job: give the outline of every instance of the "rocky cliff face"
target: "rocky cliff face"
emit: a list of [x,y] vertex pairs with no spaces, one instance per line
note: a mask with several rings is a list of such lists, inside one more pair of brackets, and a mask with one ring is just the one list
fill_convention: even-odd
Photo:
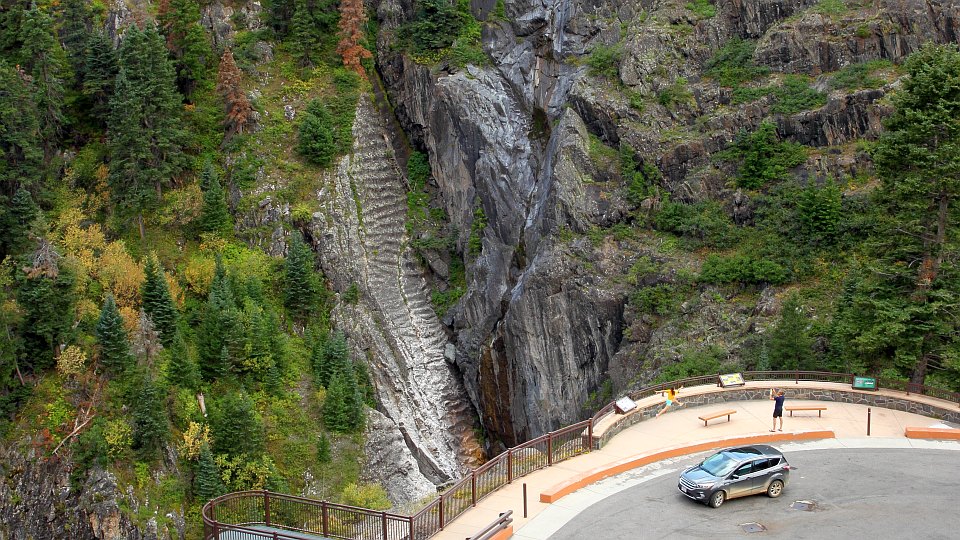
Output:
[[[383,0],[376,6],[381,25],[378,64],[401,122],[416,144],[428,151],[443,203],[457,231],[462,253],[477,209],[487,218],[480,254],[466,254],[470,289],[445,319],[456,335],[456,360],[471,400],[493,438],[511,445],[582,417],[582,405],[608,380],[614,389],[628,387],[644,370],[637,358],[671,358],[669,343],[683,334],[676,328],[650,328],[626,301],[627,291],[617,279],[637,258],[636,248],[660,261],[674,258],[649,243],[587,246],[565,240],[564,231],[578,233],[623,222],[634,208],[622,199],[623,186],[613,185],[588,154],[591,134],[612,147],[626,141],[646,164],[655,165],[663,175],[661,185],[677,200],[726,199],[730,208],[743,208],[743,196],[725,187],[726,172],[710,158],[728,146],[740,131],[754,129],[765,119],[773,119],[782,137],[816,147],[834,147],[877,134],[886,111],[880,99],[891,89],[830,92],[826,106],[794,114],[773,114],[768,98],[734,106],[730,90],[704,77],[705,63],[732,38],[758,40],[753,62],[776,73],[819,75],[874,58],[900,61],[927,39],[943,42],[957,41],[957,4],[943,0],[851,0],[831,8],[813,0],[717,0],[715,16],[698,16],[679,1],[589,3],[565,0],[551,4],[507,0],[505,20],[488,20],[482,38],[490,64],[461,68],[419,65],[394,47],[393,31],[413,12],[409,0]],[[705,292],[689,315],[726,336],[748,334],[769,316],[770,293],[762,294],[761,305],[743,305],[721,314]],[[595,45],[620,42],[619,82],[592,76],[584,66],[584,57]],[[818,156],[803,167],[803,175],[850,174],[865,163],[841,151]],[[680,84],[690,95],[676,104],[659,103],[658,94]],[[491,8],[481,1],[472,3],[475,16],[486,18]],[[657,280],[669,282],[673,273],[665,263]],[[644,107],[631,106],[631,96],[645,99]]]
[[[376,440],[403,442],[420,467],[416,474],[406,474],[405,460],[385,460],[374,451],[368,470],[391,489],[392,501],[411,502],[434,490],[432,483],[441,484],[460,477],[465,464],[474,463],[479,454],[473,436],[474,416],[457,375],[445,358],[449,340],[430,303],[419,262],[411,255],[404,227],[406,211],[406,185],[398,167],[380,115],[366,95],[359,100],[354,128],[355,151],[340,162],[317,195],[324,209],[316,215],[311,228],[326,273],[336,290],[342,293],[355,285],[360,292],[357,303],[339,302],[334,312],[336,326],[346,332],[356,356],[367,359],[383,416],[375,416],[378,425],[392,427]],[[394,449],[385,448],[381,453],[396,453]]]
[[149,501],[139,501],[130,494],[124,494],[118,488],[116,479],[111,473],[98,469],[91,470],[80,487],[76,490],[70,483],[71,462],[69,457],[42,459],[26,440],[23,444],[0,449],[0,467],[4,480],[0,485],[0,538],[7,540],[52,539],[144,540],[184,540],[185,521],[181,515],[173,513],[164,515],[156,514],[146,518],[143,524],[132,523],[128,512],[120,510],[122,505],[137,512],[143,508],[143,515],[149,515]]

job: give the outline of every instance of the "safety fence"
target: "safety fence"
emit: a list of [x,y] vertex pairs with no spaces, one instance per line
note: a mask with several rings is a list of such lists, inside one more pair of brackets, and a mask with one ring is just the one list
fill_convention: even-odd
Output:
[[[595,437],[594,428],[608,416],[617,412],[617,402],[611,402],[588,419],[540,436],[507,450],[469,473],[413,515],[404,515],[372,510],[260,490],[235,492],[212,499],[203,508],[204,540],[314,540],[318,537],[348,540],[426,540],[486,496],[516,479],[546,467],[603,446],[617,430],[609,430],[602,437]],[[811,382],[853,384],[855,375],[850,374],[795,370],[742,372],[744,381],[787,382]],[[877,387],[931,397],[960,404],[960,393],[897,380],[877,379]],[[720,384],[719,374],[682,379],[645,387],[628,394],[634,402],[671,388]]]

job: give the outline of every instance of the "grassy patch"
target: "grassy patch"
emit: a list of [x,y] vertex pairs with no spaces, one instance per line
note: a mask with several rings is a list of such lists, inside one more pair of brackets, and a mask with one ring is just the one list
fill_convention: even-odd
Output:
[[586,59],[586,63],[589,67],[591,76],[605,77],[612,80],[619,80],[619,67],[623,56],[622,45],[619,43],[611,45],[597,44],[592,50]]
[[705,74],[718,82],[721,86],[733,87],[766,75],[769,71],[766,67],[758,66],[754,62],[753,57],[756,47],[756,42],[749,40],[742,40],[738,38],[729,41],[707,62]]
[[801,111],[819,108],[827,102],[827,96],[811,87],[809,78],[802,75],[787,75],[780,86],[774,89],[773,94],[776,100],[770,112],[782,114],[793,114]]
[[692,2],[688,2],[685,7],[696,15],[699,19],[708,19],[714,17],[716,14],[716,6],[709,0],[693,0]]
[[882,86],[886,83],[885,79],[876,75],[877,72],[891,69],[894,65],[886,60],[874,60],[862,63],[849,65],[836,72],[830,80],[830,86],[835,89],[854,90],[861,89],[878,88]]

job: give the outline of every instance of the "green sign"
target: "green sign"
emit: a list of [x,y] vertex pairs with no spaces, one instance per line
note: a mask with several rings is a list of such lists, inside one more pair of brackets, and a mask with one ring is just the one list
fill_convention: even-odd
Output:
[[876,379],[869,377],[854,377],[852,387],[853,389],[876,390],[877,386]]

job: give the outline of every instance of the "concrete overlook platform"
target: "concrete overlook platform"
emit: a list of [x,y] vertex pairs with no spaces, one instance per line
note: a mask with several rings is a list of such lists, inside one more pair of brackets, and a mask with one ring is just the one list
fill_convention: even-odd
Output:
[[[600,479],[660,460],[738,444],[757,443],[786,444],[820,439],[825,448],[870,447],[930,448],[947,446],[960,450],[955,431],[946,428],[958,428],[959,404],[924,396],[889,390],[852,391],[849,384],[818,382],[758,382],[749,382],[738,392],[710,385],[685,388],[677,395],[683,406],[673,408],[658,418],[649,417],[665,402],[658,394],[637,402],[637,408],[626,415],[608,416],[594,427],[594,438],[617,431],[601,449],[574,457],[519,478],[489,495],[451,522],[431,538],[443,540],[462,540],[475,534],[507,510],[513,510],[514,538],[542,538],[530,523],[542,513],[547,518],[557,512],[577,512],[563,507],[563,497]],[[785,388],[788,405],[826,405],[820,416],[814,411],[787,413],[783,420],[783,432],[771,432],[773,402],[765,398],[770,388]],[[699,416],[724,409],[737,410],[728,423],[726,416],[713,420],[706,427]],[[527,518],[524,518],[524,483],[526,487]],[[907,428],[925,428],[913,431],[910,438],[906,437]],[[871,433],[867,437],[868,409]],[[842,394],[843,401],[832,400]],[[932,443],[927,438],[943,440]],[[933,416],[946,416],[946,421]]]

